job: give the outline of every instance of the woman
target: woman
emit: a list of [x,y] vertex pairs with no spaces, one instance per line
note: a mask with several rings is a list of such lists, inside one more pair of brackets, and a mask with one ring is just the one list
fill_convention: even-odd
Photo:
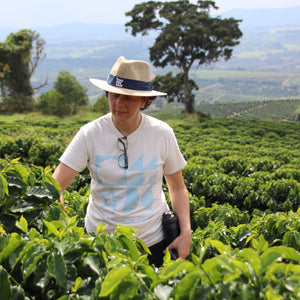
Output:
[[[76,135],[60,159],[60,163],[53,175],[60,185],[63,191],[69,185],[76,175],[88,166],[91,176],[91,192],[85,220],[85,228],[87,232],[95,232],[99,222],[107,226],[106,231],[113,232],[118,224],[131,226],[137,229],[139,236],[149,248],[152,254],[149,258],[150,263],[160,267],[164,254],[165,248],[175,249],[178,256],[184,259],[189,255],[191,235],[188,193],[184,183],[181,170],[187,164],[180,152],[173,130],[165,123],[139,112],[148,107],[157,96],[163,96],[167,94],[153,90],[150,84],[151,73],[150,66],[146,61],[128,60],[123,57],[119,57],[112,69],[106,81],[97,79],[89,79],[93,84],[106,92],[111,112],[83,126]],[[162,215],[169,210],[162,188],[163,175],[166,180],[173,209],[178,216],[180,229],[180,234],[170,245],[166,245],[163,235],[162,224]]]

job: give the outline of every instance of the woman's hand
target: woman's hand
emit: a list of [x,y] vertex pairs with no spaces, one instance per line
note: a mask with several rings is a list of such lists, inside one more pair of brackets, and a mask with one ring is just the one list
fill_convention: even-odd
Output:
[[190,251],[191,237],[191,233],[187,234],[180,234],[167,248],[170,250],[176,250],[175,256],[179,257],[183,259],[184,259],[189,255]]
[[167,184],[169,191],[171,201],[173,210],[176,214],[179,220],[180,234],[168,247],[168,249],[176,249],[178,257],[184,259],[188,256],[190,251],[191,237],[190,211],[189,206],[189,198],[187,190],[182,176],[182,172],[180,171],[173,174],[164,174]]

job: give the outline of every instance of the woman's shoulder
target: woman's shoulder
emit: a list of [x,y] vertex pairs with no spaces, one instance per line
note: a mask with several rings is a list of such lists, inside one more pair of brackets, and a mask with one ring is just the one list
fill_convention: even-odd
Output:
[[153,128],[157,128],[161,130],[164,130],[162,129],[169,131],[171,130],[172,132],[172,128],[165,122],[154,117],[148,115],[144,115],[145,119],[145,122],[147,126]]

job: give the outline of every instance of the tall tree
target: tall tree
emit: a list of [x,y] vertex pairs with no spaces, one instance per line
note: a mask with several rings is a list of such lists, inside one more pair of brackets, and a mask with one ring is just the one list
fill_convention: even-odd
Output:
[[[44,47],[45,42],[36,31],[23,29],[16,33],[11,33],[3,43],[0,43],[0,88],[1,110],[9,112],[22,112],[31,111],[33,108],[33,96],[34,90],[31,84],[31,78],[39,63],[45,58]],[[45,82],[35,89],[37,89],[46,84]]]
[[157,67],[164,67],[169,64],[180,68],[183,72],[183,76],[186,112],[191,113],[193,109],[191,88],[189,80],[189,71],[194,64],[202,65],[212,63],[218,61],[220,57],[228,60],[232,55],[233,47],[240,43],[238,39],[243,35],[238,26],[241,21],[232,18],[222,19],[219,17],[210,17],[210,8],[218,9],[214,1],[197,1],[197,4],[193,4],[186,0],[165,2],[155,1],[150,1],[136,4],[132,10],[125,15],[131,17],[131,21],[125,24],[127,32],[131,27],[131,33],[134,37],[138,34],[147,35],[150,30],[154,30],[159,31],[153,46],[149,48],[150,54],[150,61]]

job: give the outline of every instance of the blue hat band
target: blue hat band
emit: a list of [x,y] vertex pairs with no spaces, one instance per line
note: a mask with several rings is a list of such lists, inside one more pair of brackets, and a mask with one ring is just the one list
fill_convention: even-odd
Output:
[[152,87],[150,82],[146,82],[137,80],[128,79],[112,75],[113,74],[109,74],[107,79],[107,83],[111,85],[116,87],[134,90],[145,91],[152,91]]

